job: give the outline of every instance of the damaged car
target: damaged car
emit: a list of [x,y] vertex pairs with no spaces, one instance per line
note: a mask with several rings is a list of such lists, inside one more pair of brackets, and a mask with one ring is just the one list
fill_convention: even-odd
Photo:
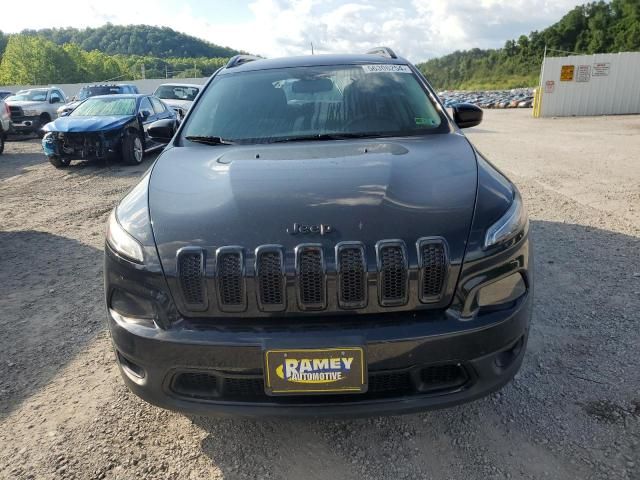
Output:
[[67,167],[73,159],[98,159],[121,158],[125,163],[134,165],[142,163],[144,154],[165,145],[147,134],[148,127],[157,120],[164,120],[169,126],[170,134],[175,129],[176,117],[175,112],[155,96],[136,94],[121,94],[117,95],[96,96],[87,99],[68,115],[49,123],[42,128],[45,133],[42,143],[43,149],[51,164],[58,168]]

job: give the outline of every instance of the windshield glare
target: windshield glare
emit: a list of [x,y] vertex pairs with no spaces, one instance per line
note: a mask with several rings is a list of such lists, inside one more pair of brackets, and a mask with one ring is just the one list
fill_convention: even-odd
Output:
[[221,75],[215,78],[192,113],[183,132],[184,137],[213,136],[240,143],[263,143],[312,136],[336,135],[389,136],[421,135],[438,131],[445,121],[408,66],[398,66],[395,72],[383,71],[370,65],[300,67]]
[[47,90],[27,90],[25,91],[20,91],[13,95],[7,98],[10,102],[11,100],[16,101],[46,101],[47,97]]
[[78,106],[69,116],[115,116],[134,115],[136,103],[135,98],[90,98]]
[[161,99],[166,100],[176,100],[193,101],[197,95],[200,89],[194,87],[180,86],[173,86],[165,85],[157,88],[155,95]]

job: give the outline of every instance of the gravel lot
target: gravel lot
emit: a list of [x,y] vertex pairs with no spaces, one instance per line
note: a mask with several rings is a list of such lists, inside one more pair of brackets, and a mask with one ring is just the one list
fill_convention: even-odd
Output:
[[640,479],[640,116],[575,119],[531,119],[529,111],[486,111],[484,124],[469,132],[474,143],[521,187],[531,216],[536,255],[536,305],[528,353],[517,379],[495,395],[461,407],[415,415],[346,421],[297,421],[225,420],[183,416],[147,405],[123,388],[105,329],[101,279],[103,230],[108,213],[151,163],[151,157],[141,167],[79,163],[66,170],[55,170],[44,158],[36,140],[9,143],[0,161],[0,478],[5,479],[199,479],[210,478],[473,479],[538,478],[561,479]]

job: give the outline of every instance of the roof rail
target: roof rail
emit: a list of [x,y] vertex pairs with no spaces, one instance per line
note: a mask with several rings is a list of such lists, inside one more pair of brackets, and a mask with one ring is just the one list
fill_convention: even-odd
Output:
[[234,55],[228,62],[224,68],[232,68],[243,64],[248,62],[258,60],[262,58],[250,55]]
[[380,46],[382,47],[376,47],[366,52],[366,54],[378,55],[389,58],[396,59],[398,58],[394,51],[388,47]]

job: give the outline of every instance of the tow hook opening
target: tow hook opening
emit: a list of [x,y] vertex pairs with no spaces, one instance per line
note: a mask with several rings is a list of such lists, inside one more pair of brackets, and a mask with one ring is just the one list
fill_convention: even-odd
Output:
[[143,367],[140,366],[124,357],[120,352],[116,352],[118,361],[126,375],[134,382],[139,383],[146,377],[146,373]]

